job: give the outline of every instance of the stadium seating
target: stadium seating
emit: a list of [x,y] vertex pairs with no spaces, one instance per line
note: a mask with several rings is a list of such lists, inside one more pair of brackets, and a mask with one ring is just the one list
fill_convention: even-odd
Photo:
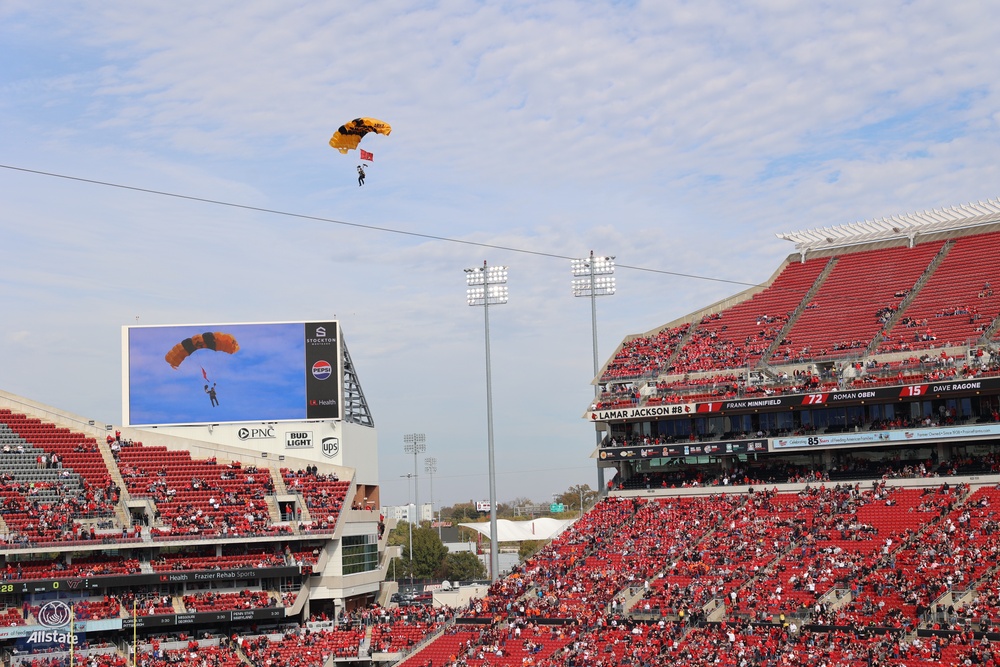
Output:
[[243,468],[239,463],[220,465],[213,459],[193,460],[188,452],[138,445],[122,448],[118,460],[118,465],[132,498],[151,498],[156,504],[158,524],[152,532],[163,539],[179,535],[223,536],[260,535],[276,532],[277,527],[272,527],[265,499],[274,489],[268,469]]
[[820,288],[786,335],[789,342],[780,348],[793,350],[790,356],[780,350],[772,359],[772,363],[782,360],[798,361],[834,358],[862,354],[884,325],[879,312],[894,311],[940,250],[944,242],[938,241],[918,245],[912,248],[904,247],[887,248],[850,253],[839,256],[834,267]]
[[688,341],[679,351],[667,374],[682,374],[711,371],[729,371],[754,366],[779,335],[791,315],[826,266],[829,260],[821,258],[808,260],[804,263],[792,262],[786,265],[770,286],[744,301],[713,315],[703,317]]
[[283,566],[287,564],[283,553],[275,553],[275,545],[248,545],[236,549],[224,547],[220,557],[215,554],[215,546],[200,549],[186,550],[161,554],[149,563],[155,572],[185,570],[210,570],[222,565],[228,568],[254,568]]
[[363,629],[347,629],[325,630],[313,631],[304,636],[297,633],[280,636],[263,636],[247,638],[243,644],[243,650],[252,664],[261,667],[268,665],[281,665],[289,667],[312,667],[323,665],[331,655],[341,658],[358,658],[360,643],[364,639],[365,633]]
[[[335,526],[340,513],[343,508],[346,495],[350,487],[350,482],[346,480],[338,480],[335,475],[327,475],[314,472],[293,471],[282,467],[280,472],[288,492],[301,494],[310,513],[315,521],[324,521]],[[333,521],[328,520],[332,517]]]
[[635,336],[622,344],[604,370],[601,377],[602,382],[639,378],[659,373],[691,326],[685,324],[678,327],[665,328],[651,336]]
[[901,349],[919,350],[946,345],[962,345],[971,340],[978,339],[1000,311],[1000,285],[995,292],[989,282],[997,276],[1000,263],[1000,232],[956,239],[953,246],[908,307],[890,333],[891,338],[880,345],[880,351],[889,352]]
[[275,602],[266,591],[257,591],[243,590],[239,592],[216,592],[212,591],[183,596],[183,601],[186,611],[191,612],[221,611],[225,610],[265,608],[270,606],[274,606]]

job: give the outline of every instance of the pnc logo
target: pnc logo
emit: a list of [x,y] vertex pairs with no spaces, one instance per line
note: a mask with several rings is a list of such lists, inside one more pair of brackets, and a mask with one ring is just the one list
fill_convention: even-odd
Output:
[[318,380],[326,380],[331,376],[333,372],[331,364],[327,361],[321,360],[314,363],[311,370],[314,377]]
[[275,437],[275,432],[273,427],[255,428],[241,427],[237,432],[237,436],[239,439],[244,441],[250,439],[269,439]]

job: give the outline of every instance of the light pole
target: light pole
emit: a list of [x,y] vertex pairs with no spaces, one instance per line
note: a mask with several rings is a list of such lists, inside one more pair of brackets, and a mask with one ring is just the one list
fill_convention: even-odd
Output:
[[[598,352],[596,301],[597,296],[613,295],[615,291],[614,264],[615,256],[596,257],[592,250],[588,258],[571,260],[571,267],[574,278],[572,282],[573,293],[575,297],[589,297],[591,302],[592,325],[593,373],[596,378],[600,368]],[[604,493],[604,475],[603,468],[598,467],[598,493]],[[595,383],[595,403],[600,395],[600,383]],[[595,431],[596,445],[600,447],[601,437],[599,431]]]
[[[413,565],[414,561],[413,544],[413,520],[411,509],[412,505],[408,505],[407,510],[407,514],[409,533],[409,562],[408,564],[410,576],[410,585],[412,590],[413,584]],[[408,502],[410,499],[410,480],[415,476],[408,472],[405,476],[408,480]]]
[[508,300],[507,273],[507,266],[490,266],[484,261],[483,266],[465,269],[467,280],[467,301],[469,306],[482,306],[484,310],[485,340],[488,447],[490,522],[490,574],[492,583],[497,581],[499,568],[498,553],[494,449],[489,324],[489,306],[506,304]]
[[420,433],[404,434],[404,451],[407,453],[412,453],[414,457],[414,470],[413,475],[415,479],[414,486],[414,503],[417,508],[418,515],[417,520],[419,523],[419,492],[418,488],[417,459],[418,455],[426,451],[426,439],[425,434]]
[[[431,517],[432,523],[434,518],[434,507],[433,484],[433,475],[437,470],[437,459],[434,457],[427,457],[424,459],[425,465],[425,472],[429,474],[430,488]],[[440,518],[438,521],[439,535],[439,539],[441,536],[441,531]]]

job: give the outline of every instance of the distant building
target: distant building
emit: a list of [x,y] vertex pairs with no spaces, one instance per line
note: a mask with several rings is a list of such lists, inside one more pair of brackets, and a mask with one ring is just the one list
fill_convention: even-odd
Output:
[[[411,505],[387,505],[382,507],[382,511],[387,519],[395,519],[401,521],[410,521],[410,509]],[[432,521],[432,504],[423,502],[420,506],[420,522]]]

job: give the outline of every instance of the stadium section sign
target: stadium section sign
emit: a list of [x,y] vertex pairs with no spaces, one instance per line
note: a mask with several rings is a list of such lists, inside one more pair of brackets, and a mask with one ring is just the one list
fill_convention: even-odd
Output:
[[[287,322],[123,327],[123,423],[129,426],[158,426],[341,419],[343,398],[341,334],[337,321],[319,322]],[[293,448],[306,446],[300,443],[287,446]]]
[[590,411],[590,420],[603,422],[662,417],[677,416],[692,413],[695,408],[695,404],[671,404]]

